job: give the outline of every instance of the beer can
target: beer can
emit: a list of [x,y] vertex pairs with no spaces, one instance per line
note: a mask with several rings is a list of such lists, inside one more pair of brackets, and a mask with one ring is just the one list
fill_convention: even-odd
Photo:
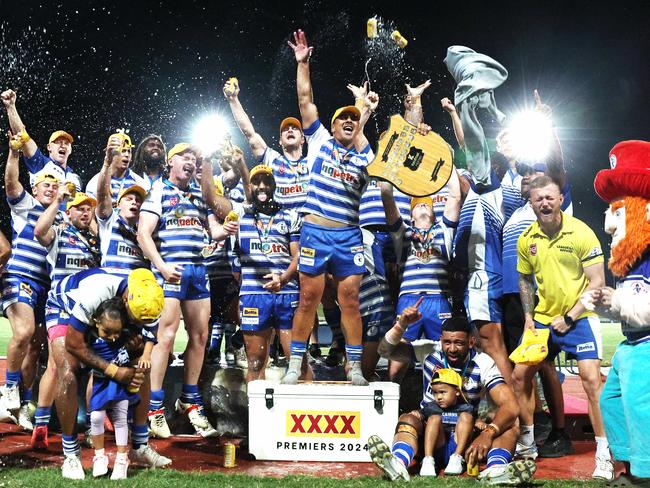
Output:
[[74,199],[76,195],[76,191],[77,191],[75,183],[71,182],[66,182],[65,184],[68,191],[70,195],[70,197]]
[[236,445],[231,442],[226,442],[223,447],[223,466],[226,468],[234,468],[236,465]]
[[232,221],[237,222],[239,219],[239,215],[233,210],[231,210],[225,219],[225,222],[229,222]]
[[467,475],[470,477],[477,477],[479,473],[479,471],[478,464],[474,465],[467,464]]
[[377,19],[374,17],[367,20],[367,37],[371,39],[377,37],[378,35],[378,23]]
[[391,34],[391,37],[396,44],[402,49],[406,47],[408,43],[408,41],[402,36],[398,30],[394,30]]

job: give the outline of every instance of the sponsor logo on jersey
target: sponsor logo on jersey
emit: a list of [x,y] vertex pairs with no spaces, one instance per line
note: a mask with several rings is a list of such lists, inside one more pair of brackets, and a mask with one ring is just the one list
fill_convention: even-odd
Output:
[[333,179],[340,180],[345,183],[352,184],[359,187],[360,181],[358,175],[350,172],[343,171],[327,163],[323,163],[321,170],[321,174],[327,175]]
[[285,196],[295,194],[306,194],[308,189],[307,183],[297,183],[294,184],[278,187],[277,190],[281,195]]
[[[281,243],[268,243],[268,250],[265,250],[264,254],[277,253],[283,253],[288,254],[289,250],[287,246]],[[262,251],[262,246],[260,242],[256,240],[257,241],[251,241],[250,246],[250,251]]]
[[258,308],[250,307],[244,307],[242,313],[243,317],[258,317],[259,315],[259,310]]
[[579,344],[576,347],[576,352],[579,353],[583,352],[594,351],[596,350],[595,344],[592,340],[591,342],[590,342]]
[[166,218],[166,228],[184,228],[195,227],[202,228],[201,220],[196,217],[187,216],[178,218],[174,217]]
[[33,291],[30,285],[26,283],[21,282],[20,285],[20,290],[26,294],[31,297],[33,293]]
[[131,257],[138,256],[142,256],[141,250],[137,247],[129,245],[123,242],[119,242],[117,248],[117,255],[122,256],[127,256]]
[[309,437],[326,437],[349,438],[360,438],[360,412],[313,411],[288,410],[286,413],[286,436]]
[[66,256],[65,263],[65,268],[74,268],[83,269],[91,267],[94,265],[93,261],[84,257],[74,256]]
[[351,253],[353,254],[362,253],[364,250],[363,245],[359,246],[355,246],[350,248]]
[[302,246],[300,252],[301,256],[310,257],[312,258],[315,257],[315,249],[311,248],[303,247]]

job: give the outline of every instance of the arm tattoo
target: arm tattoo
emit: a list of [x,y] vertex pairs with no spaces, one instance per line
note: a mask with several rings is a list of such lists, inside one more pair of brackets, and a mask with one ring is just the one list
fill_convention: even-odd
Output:
[[519,273],[519,277],[518,281],[520,293],[520,297],[524,314],[529,314],[532,316],[534,312],[535,302],[535,295],[533,279],[533,275],[530,275]]

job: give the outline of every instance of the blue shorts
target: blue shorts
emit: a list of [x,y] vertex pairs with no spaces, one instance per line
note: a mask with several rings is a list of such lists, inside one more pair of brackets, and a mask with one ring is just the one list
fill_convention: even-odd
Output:
[[183,269],[180,282],[176,283],[171,283],[164,280],[160,274],[156,271],[156,276],[160,285],[163,289],[165,298],[175,298],[181,300],[198,300],[210,297],[209,284],[208,278],[205,266],[201,265],[183,265]]
[[373,233],[375,237],[375,241],[380,245],[382,254],[382,258],[385,263],[398,263],[396,252],[391,234],[387,232],[378,231]]
[[482,270],[478,270],[469,274],[465,296],[465,306],[468,318],[471,322],[480,321],[501,323],[502,317],[501,306],[499,302],[502,295],[502,275]]
[[239,294],[239,284],[232,275],[227,277],[210,278],[210,292],[211,306],[210,323],[223,322],[229,316],[227,312],[228,308]]
[[248,331],[253,332],[265,330],[271,327],[282,330],[290,330],[292,327],[293,316],[298,305],[299,301],[299,293],[286,293],[282,294],[272,293],[266,294],[248,294],[240,296],[240,328],[244,331]]
[[404,309],[415,304],[420,297],[425,297],[419,307],[422,317],[415,323],[409,325],[403,337],[408,341],[412,341],[423,338],[436,341],[440,339],[442,324],[444,320],[452,316],[452,310],[450,302],[445,296],[428,294],[404,294],[399,297],[396,312],[399,316],[404,310]]
[[392,326],[392,314],[387,311],[377,311],[362,317],[363,336],[362,343],[371,342],[378,342],[383,338],[386,333]]
[[45,306],[47,299],[48,289],[42,284],[29,278],[22,276],[7,274],[2,278],[2,308],[5,313],[8,307],[15,303],[25,303],[31,307],[34,311],[35,321],[36,325],[45,323]]
[[535,321],[535,327],[541,329],[546,328],[550,328],[549,349],[549,353],[546,359],[553,359],[560,351],[564,351],[573,354],[578,361],[589,359],[602,359],[602,339],[599,316],[587,316],[575,321],[575,325],[566,334],[559,334],[550,327]]
[[366,270],[365,264],[363,240],[360,228],[356,227],[331,228],[316,225],[305,222],[302,227],[300,239],[300,253],[298,267],[299,271],[315,276],[330,272],[334,277],[341,277],[364,274]]
[[46,303],[45,312],[45,319],[46,327],[48,331],[48,335],[57,328],[60,329],[67,327],[70,322],[70,314],[65,309],[61,302],[49,295]]

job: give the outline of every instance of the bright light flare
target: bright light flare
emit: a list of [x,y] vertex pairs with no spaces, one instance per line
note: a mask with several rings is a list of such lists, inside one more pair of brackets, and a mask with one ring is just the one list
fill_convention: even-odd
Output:
[[513,116],[508,126],[509,131],[508,138],[512,150],[517,160],[524,162],[544,162],[548,155],[553,137],[553,133],[551,120],[547,116],[535,111],[525,111]]
[[218,149],[229,135],[229,123],[225,118],[218,114],[210,114],[205,116],[197,122],[192,131],[192,144],[198,147],[204,155],[212,154]]

